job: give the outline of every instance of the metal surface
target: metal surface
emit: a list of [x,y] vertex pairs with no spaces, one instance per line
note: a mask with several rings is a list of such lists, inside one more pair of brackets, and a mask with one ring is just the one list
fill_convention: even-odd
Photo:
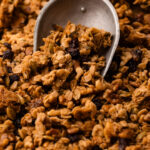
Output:
[[118,44],[120,35],[120,31],[118,17],[114,8],[111,3],[107,0],[50,0],[47,5],[43,8],[39,16],[38,17],[35,29],[34,38],[34,51],[36,51],[43,43],[42,38],[47,36],[52,28],[53,23],[54,24],[58,24],[64,26],[65,26],[68,21],[70,21],[76,24],[80,24],[85,25],[89,27],[94,27],[108,31],[113,35],[113,42],[111,48],[104,54],[106,58],[106,66],[103,71],[102,74],[103,78],[105,76],[108,70]]

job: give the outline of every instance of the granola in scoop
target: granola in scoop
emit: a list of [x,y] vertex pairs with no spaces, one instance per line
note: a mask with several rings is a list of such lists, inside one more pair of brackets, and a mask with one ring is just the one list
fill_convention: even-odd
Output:
[[33,33],[36,20],[41,8],[45,5],[48,0],[1,0],[0,3],[0,149],[13,150],[30,150],[34,149],[39,150],[99,150],[103,149],[107,150],[149,150],[150,144],[150,50],[150,0],[111,0],[118,14],[120,23],[121,37],[114,59],[105,79],[101,77],[100,73],[105,65],[105,59],[100,52],[111,46],[111,37],[110,33],[92,28],[88,28],[81,25],[75,25],[69,22],[64,29],[59,26],[55,26],[48,37],[44,39],[44,44],[39,51],[33,52]]

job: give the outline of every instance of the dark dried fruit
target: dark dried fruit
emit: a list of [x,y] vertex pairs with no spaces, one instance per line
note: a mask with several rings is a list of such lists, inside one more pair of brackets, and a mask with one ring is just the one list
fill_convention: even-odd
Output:
[[131,72],[135,72],[137,68],[137,62],[135,62],[132,58],[131,61],[130,59],[126,65],[129,66],[129,67],[128,71]]
[[83,132],[81,131],[77,132],[79,133],[72,134],[68,134],[67,136],[70,140],[71,143],[75,142],[80,140],[81,136],[82,134],[83,136]]
[[146,68],[150,73],[150,62],[148,62]]
[[14,122],[15,127],[17,128],[21,128],[21,118],[23,117],[20,117],[16,116],[16,120]]
[[6,41],[5,43],[3,43],[5,47],[8,47],[6,48],[11,49],[11,44],[7,43]]
[[41,89],[43,89],[45,93],[47,93],[53,88],[49,85],[46,86],[47,85],[45,85],[41,87],[43,88]]
[[53,122],[52,121],[51,128],[60,129],[61,129],[65,127],[59,123]]
[[0,31],[0,41],[2,39],[3,33],[4,32]]
[[3,52],[3,59],[8,59],[12,60],[12,59],[14,55],[14,53],[9,49]]
[[77,48],[69,48],[67,51],[69,52],[73,59],[77,59],[79,55],[79,49]]
[[3,114],[4,116],[6,112],[4,108],[1,107],[0,109],[0,113],[1,117]]
[[80,56],[79,51],[79,43],[77,38],[73,39],[69,44],[69,48],[67,50],[69,54],[70,52],[70,56],[71,55],[73,59],[76,59]]
[[73,48],[78,48],[79,47],[79,43],[78,38],[76,38],[72,39],[72,40],[69,44],[70,47]]
[[17,113],[16,118],[14,121],[14,124],[17,129],[16,130],[19,128],[21,128],[21,119],[27,112],[26,107],[25,109],[25,105],[21,105],[20,110],[20,111],[21,112]]
[[92,147],[92,150],[102,150],[98,145],[94,145],[96,146]]
[[89,70],[90,66],[86,64],[82,64],[82,68],[85,70]]
[[138,49],[137,49],[133,51],[132,52],[132,57],[134,57],[130,60],[128,62],[126,65],[129,66],[129,70],[127,71],[132,72],[136,71],[137,67],[137,65],[141,62],[142,56],[142,51]]
[[103,105],[103,104],[107,101],[103,100],[97,98],[93,98],[92,101],[96,106],[98,111],[99,110],[100,110]]
[[133,51],[132,52],[133,60],[138,62],[141,61],[142,53],[142,51],[138,49],[137,49]]
[[116,143],[118,139],[117,137],[112,137],[111,139],[111,143],[112,145]]
[[127,148],[128,143],[127,139],[121,138],[119,138],[119,150],[125,150],[126,146]]
[[143,20],[144,14],[145,13],[140,10],[135,9],[134,11],[133,20],[134,21],[138,22],[142,22]]
[[87,55],[81,55],[79,60],[82,62],[88,62],[89,60],[89,56]]
[[78,134],[74,134],[70,135],[70,133],[67,137],[69,138],[71,143],[75,142],[79,140],[80,140],[80,138]]
[[19,81],[20,77],[16,74],[11,75],[9,76],[10,82],[11,85],[14,81]]
[[6,68],[8,73],[13,73],[12,68],[8,66]]

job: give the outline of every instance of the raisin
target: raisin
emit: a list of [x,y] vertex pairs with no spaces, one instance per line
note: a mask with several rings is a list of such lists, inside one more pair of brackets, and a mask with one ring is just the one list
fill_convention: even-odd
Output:
[[73,59],[77,59],[79,55],[79,50],[76,48],[69,48],[68,51],[72,57]]
[[70,133],[67,137],[69,138],[71,143],[78,141],[80,138],[78,134],[74,134],[70,135]]
[[53,123],[52,121],[51,126],[51,128],[57,129],[61,129],[65,127],[64,126],[58,123]]
[[11,49],[11,44],[7,43],[6,41],[5,43],[3,43],[5,47],[8,47],[6,48]]
[[14,53],[9,49],[3,52],[3,59],[8,59],[12,60],[12,59],[14,55]]
[[46,85],[42,86],[42,87],[45,93],[47,93],[53,88],[49,85],[50,86],[47,85]]
[[85,70],[89,70],[90,66],[85,64],[82,64],[82,68]]
[[2,108],[0,110],[0,115],[5,115],[5,110],[6,109]]
[[134,20],[138,22],[142,22],[143,20],[144,12],[134,10],[137,12],[134,14]]
[[20,128],[21,128],[21,117],[20,119],[17,115],[15,122],[14,121],[15,127]]
[[129,70],[127,71],[131,72],[135,72],[137,68],[137,65],[141,62],[142,56],[142,51],[138,49],[137,49],[133,51],[132,52],[132,57],[134,57],[130,60],[128,62],[126,65],[129,66]]
[[93,98],[92,101],[96,106],[98,111],[99,110],[100,110],[103,105],[103,104],[107,101],[103,100],[97,98]]
[[150,62],[148,62],[146,68],[150,73]]
[[79,59],[81,62],[88,62],[89,60],[89,56],[85,55],[81,55]]
[[2,39],[3,33],[4,32],[0,31],[0,41]]
[[70,55],[72,56],[72,59],[76,59],[80,56],[79,51],[79,43],[77,38],[73,39],[69,44],[69,48],[67,48],[67,52],[71,54]]
[[14,81],[19,81],[20,77],[16,74],[11,75],[9,76],[10,82],[11,85]]
[[16,129],[21,128],[21,119],[27,112],[26,107],[25,109],[25,105],[21,105],[20,110],[20,111],[21,112],[17,113],[16,118],[14,121],[14,126],[15,124]]
[[137,49],[133,51],[132,52],[133,60],[139,62],[141,61],[142,53],[142,51],[138,49]]
[[12,68],[8,66],[6,66],[7,72],[9,73],[13,73]]
[[74,48],[78,48],[79,47],[79,43],[78,38],[75,38],[69,43],[70,47]]
[[67,136],[70,140],[71,143],[75,142],[80,140],[81,136],[82,134],[83,136],[83,132],[81,131],[77,132],[79,133],[72,134],[68,134]]
[[98,145],[94,145],[96,146],[92,147],[92,150],[102,150]]
[[119,150],[125,150],[126,146],[127,148],[128,143],[127,139],[121,138],[119,138]]
[[132,58],[131,61],[130,59],[126,65],[129,66],[129,67],[128,71],[131,72],[135,72],[137,68],[137,62],[135,62]]
[[111,139],[111,143],[112,145],[116,143],[118,139],[117,137],[112,137]]

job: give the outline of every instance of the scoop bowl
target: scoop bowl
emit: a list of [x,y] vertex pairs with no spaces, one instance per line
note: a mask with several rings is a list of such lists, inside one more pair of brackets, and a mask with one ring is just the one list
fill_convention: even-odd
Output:
[[34,51],[38,50],[41,45],[43,44],[43,42],[42,38],[43,38],[49,35],[50,31],[52,28],[53,24],[57,24],[62,26],[64,27],[68,21],[70,21],[76,24],[81,24],[90,27],[94,27],[99,29],[103,29],[106,31],[110,32],[113,36],[112,44],[110,48],[103,54],[106,58],[106,65],[102,72],[102,75],[104,78],[110,66],[112,59],[114,55],[119,41],[120,35],[120,30],[118,18],[117,14],[114,7],[113,6],[109,0],[50,0],[42,10],[37,19],[34,35]]

